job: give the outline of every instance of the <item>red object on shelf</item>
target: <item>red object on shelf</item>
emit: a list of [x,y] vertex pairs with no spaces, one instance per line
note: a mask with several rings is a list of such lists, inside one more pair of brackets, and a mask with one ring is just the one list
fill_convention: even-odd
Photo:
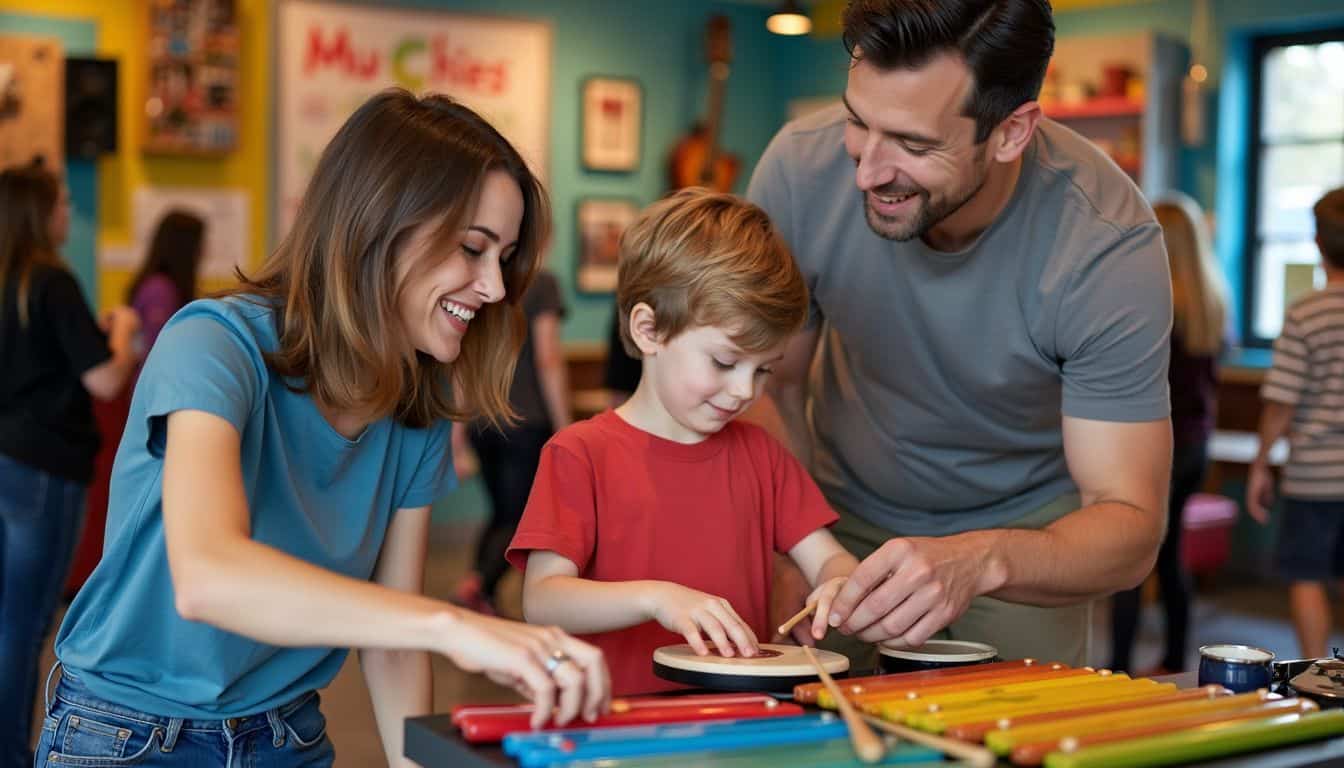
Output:
[[1121,97],[1094,98],[1083,103],[1073,104],[1056,103],[1043,108],[1046,116],[1055,120],[1088,119],[1118,117],[1137,117],[1143,114],[1145,107],[1143,102]]
[[[767,717],[805,714],[799,705],[779,701],[766,694],[736,693],[680,696],[650,696],[630,697],[613,702],[613,711],[589,723],[581,720],[564,725],[565,730],[592,728]],[[491,743],[501,741],[506,734],[530,730],[531,704],[517,705],[465,705],[452,708],[452,722],[460,728],[465,741],[475,743]],[[547,725],[540,730],[557,730],[557,726]]]
[[1195,574],[1215,572],[1225,564],[1230,556],[1231,534],[1238,518],[1239,508],[1236,502],[1230,498],[1216,494],[1197,493],[1190,498],[1183,510],[1183,536],[1181,544],[1182,561],[1190,572]]

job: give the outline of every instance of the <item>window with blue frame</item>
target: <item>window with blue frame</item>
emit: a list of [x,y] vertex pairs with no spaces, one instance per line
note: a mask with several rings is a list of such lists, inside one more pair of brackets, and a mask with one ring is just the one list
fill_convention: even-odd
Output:
[[1279,333],[1285,308],[1300,294],[1325,283],[1315,242],[1311,207],[1324,192],[1344,184],[1344,28],[1298,34],[1260,37],[1252,41],[1250,131],[1252,152],[1246,214],[1246,281],[1243,338],[1248,345],[1268,345]]

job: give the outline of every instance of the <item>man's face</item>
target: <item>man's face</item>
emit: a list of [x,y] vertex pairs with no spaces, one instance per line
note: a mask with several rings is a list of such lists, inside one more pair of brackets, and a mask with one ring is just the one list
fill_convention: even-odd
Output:
[[959,57],[940,54],[918,69],[881,70],[861,58],[851,67],[844,99],[848,112],[845,140],[846,151],[857,163],[856,182],[863,194],[867,223],[881,238],[904,241],[919,237],[962,207],[981,188],[989,169],[987,143],[975,144],[975,121],[961,113],[974,87],[973,76]]

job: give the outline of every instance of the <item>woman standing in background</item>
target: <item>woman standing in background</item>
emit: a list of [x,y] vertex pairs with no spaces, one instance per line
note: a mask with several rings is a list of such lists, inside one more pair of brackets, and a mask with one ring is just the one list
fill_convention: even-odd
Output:
[[83,516],[85,491],[90,481],[99,438],[94,425],[90,396],[110,401],[120,393],[137,363],[132,344],[139,325],[135,311],[122,307],[110,312],[100,330],[72,274],[63,265],[57,250],[65,242],[70,216],[68,198],[60,182],[47,170],[34,166],[0,172],[0,370],[6,372],[0,378],[0,661],[0,768],[27,768],[34,761],[28,746],[40,651],[49,626]]
[[144,262],[127,290],[127,303],[137,311],[142,320],[143,356],[148,353],[163,326],[176,311],[196,297],[198,271],[204,244],[205,222],[195,214],[181,210],[171,210],[160,219]]
[[[1173,318],[1169,379],[1173,436],[1173,459],[1166,535],[1159,551],[1156,567],[1166,618],[1165,653],[1156,675],[1184,670],[1191,600],[1190,580],[1181,559],[1183,510],[1188,499],[1199,490],[1205,474],[1208,442],[1213,429],[1216,406],[1217,359],[1224,343],[1226,324],[1226,301],[1222,278],[1214,260],[1203,212],[1192,198],[1175,192],[1154,204],[1154,211],[1163,232],[1172,278]],[[1113,600],[1112,669],[1131,670],[1131,656],[1139,618],[1141,587],[1115,594]]]
[[477,542],[474,569],[456,587],[455,602],[476,611],[495,615],[499,583],[510,568],[504,556],[525,508],[544,445],[556,431],[566,428],[572,420],[566,364],[560,327],[566,311],[558,282],[552,272],[540,269],[522,300],[528,328],[510,390],[510,404],[519,417],[516,424],[499,428],[483,420],[454,426],[455,452],[460,450],[465,435],[476,453],[491,504],[488,521]]

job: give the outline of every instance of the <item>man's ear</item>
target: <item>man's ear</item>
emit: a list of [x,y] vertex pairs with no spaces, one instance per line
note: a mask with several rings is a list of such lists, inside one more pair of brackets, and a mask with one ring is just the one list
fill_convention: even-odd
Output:
[[631,310],[629,320],[629,329],[631,337],[634,343],[645,357],[656,354],[661,347],[661,340],[656,330],[656,318],[653,308],[646,303],[640,301]]
[[1014,162],[1024,152],[1042,116],[1042,112],[1039,103],[1033,100],[1023,103],[997,126],[989,139],[991,151],[995,160],[1002,163]]

